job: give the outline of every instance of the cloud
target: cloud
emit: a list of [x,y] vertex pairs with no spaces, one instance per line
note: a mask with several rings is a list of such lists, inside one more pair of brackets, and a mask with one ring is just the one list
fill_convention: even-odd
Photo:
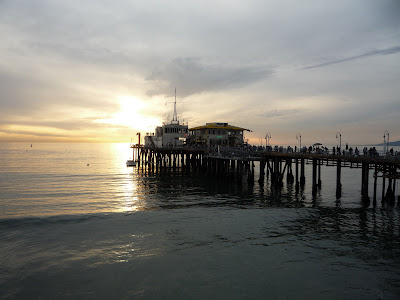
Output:
[[161,67],[153,72],[147,79],[149,82],[153,82],[158,85],[148,91],[148,95],[171,95],[171,91],[177,86],[179,95],[183,97],[204,92],[219,91],[243,87],[263,79],[267,78],[272,75],[273,71],[272,67],[258,66],[248,66],[244,65],[236,66],[229,66],[218,63],[204,63],[200,58],[183,57],[175,59],[166,65]]
[[277,117],[277,118],[303,114],[304,113],[308,111],[310,111],[310,109],[304,108],[300,109],[277,109],[273,110],[260,114],[260,117],[267,118],[272,118]]
[[309,66],[302,68],[305,69],[311,69],[323,67],[335,64],[337,64],[350,61],[372,56],[385,55],[389,55],[394,54],[400,52],[400,46],[395,46],[397,47],[393,47],[385,49],[369,51],[365,53],[358,55],[340,59],[334,60],[319,64]]
[[11,134],[26,135],[30,135],[40,137],[57,137],[61,138],[66,137],[71,137],[71,135],[57,133],[41,132],[34,131],[20,130],[14,130],[4,129],[0,128],[0,132],[5,133]]

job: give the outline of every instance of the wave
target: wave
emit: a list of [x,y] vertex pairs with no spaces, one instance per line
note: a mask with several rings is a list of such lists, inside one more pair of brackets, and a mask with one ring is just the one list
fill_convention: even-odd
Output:
[[14,228],[34,226],[42,226],[70,224],[81,223],[90,221],[110,218],[113,213],[108,213],[106,214],[92,214],[70,215],[61,215],[45,217],[30,217],[12,218],[0,219],[0,229]]

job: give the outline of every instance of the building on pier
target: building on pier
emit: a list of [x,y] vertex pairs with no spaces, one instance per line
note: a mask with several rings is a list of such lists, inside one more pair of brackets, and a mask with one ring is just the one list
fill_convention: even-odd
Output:
[[175,148],[184,146],[186,143],[186,139],[188,135],[188,124],[184,123],[180,124],[178,120],[176,123],[172,122],[169,124],[164,124],[155,128],[155,133],[147,133],[145,137],[145,147],[164,148]]
[[168,124],[165,123],[161,126],[156,127],[155,133],[147,133],[145,137],[145,147],[152,148],[178,148],[183,146],[186,144],[186,140],[188,136],[188,123],[180,122],[178,118],[176,107],[176,89],[175,92],[175,97],[173,118],[171,122]]
[[188,144],[197,144],[208,146],[212,146],[216,145],[236,147],[236,146],[244,144],[244,131],[250,131],[252,130],[231,125],[227,123],[221,123],[215,122],[213,123],[206,123],[205,125],[191,128],[189,130]]

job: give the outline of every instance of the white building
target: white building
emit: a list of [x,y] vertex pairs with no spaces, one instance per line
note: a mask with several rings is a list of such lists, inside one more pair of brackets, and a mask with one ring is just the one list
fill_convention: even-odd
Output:
[[154,134],[146,134],[145,139],[145,147],[166,148],[172,148],[181,147],[186,144],[186,140],[188,136],[188,127],[187,123],[180,124],[177,120],[175,124],[174,121],[169,124],[165,124],[161,126],[156,127]]
[[150,134],[148,132],[145,137],[145,147],[156,148],[172,148],[181,147],[186,144],[186,140],[188,136],[188,124],[184,123],[180,124],[177,114],[176,107],[176,89],[175,91],[175,95],[174,110],[173,119],[170,124],[165,124],[165,123],[161,126],[156,127],[155,132]]

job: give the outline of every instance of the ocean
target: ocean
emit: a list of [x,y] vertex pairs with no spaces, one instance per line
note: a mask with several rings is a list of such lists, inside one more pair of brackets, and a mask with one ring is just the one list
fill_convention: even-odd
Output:
[[272,189],[267,178],[262,184],[248,185],[246,178],[233,180],[178,173],[146,174],[124,164],[133,156],[128,144],[91,144],[33,143],[0,143],[0,299],[290,299],[400,299],[400,216],[398,206],[381,205],[381,181],[378,181],[378,205],[364,205],[361,196],[361,169],[342,168],[342,197],[338,200],[335,195],[336,168],[322,166],[322,187],[313,199],[311,191],[311,166],[306,165],[306,186],[297,193],[292,185],[285,184],[281,190]]

